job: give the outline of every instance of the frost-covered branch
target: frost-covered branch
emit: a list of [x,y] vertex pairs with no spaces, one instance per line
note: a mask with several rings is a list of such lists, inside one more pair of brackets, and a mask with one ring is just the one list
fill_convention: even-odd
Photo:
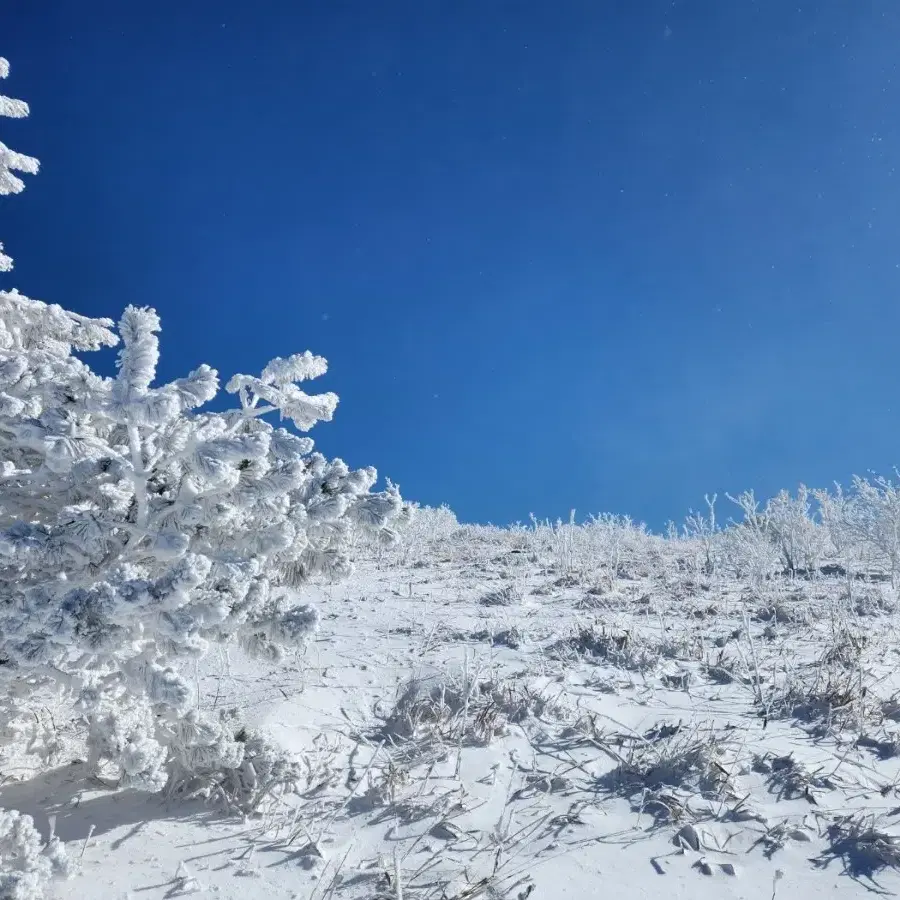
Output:
[[[297,385],[325,373],[326,360],[308,353],[272,360],[258,376],[235,375],[227,389],[239,394],[240,408],[222,412],[202,411],[219,390],[218,372],[205,365],[168,384],[156,385],[160,324],[156,311],[128,306],[119,321],[91,319],[27,297],[14,290],[0,291],[0,696],[0,714],[52,681],[72,693],[87,723],[92,763],[113,768],[120,783],[153,787],[191,773],[201,757],[205,773],[224,768],[240,770],[245,749],[225,724],[189,718],[190,688],[178,671],[178,660],[201,656],[211,643],[234,643],[259,656],[278,660],[287,648],[302,646],[318,624],[315,611],[299,601],[298,591],[313,576],[338,577],[349,572],[351,543],[359,534],[390,542],[403,504],[395,487],[372,493],[378,475],[371,467],[357,470],[313,452],[313,442],[263,418],[273,411],[302,431],[331,419],[339,399],[333,394],[309,395]],[[36,172],[37,162],[0,146],[0,193],[16,192],[22,183],[11,172]],[[118,345],[118,372],[113,379],[96,374],[79,356],[85,352]],[[27,105],[3,97],[0,115],[26,115]],[[0,59],[0,78],[9,70]]]
[[[17,153],[0,141],[0,196],[18,193],[24,189],[26,183],[15,173],[28,174],[36,174],[39,169],[39,161],[32,157]],[[26,118],[30,111],[26,102],[0,94],[0,117],[17,118]],[[0,272],[10,271],[13,267],[13,259],[4,252],[3,244],[0,243]],[[0,80],[8,77],[10,68],[7,59],[0,57]]]

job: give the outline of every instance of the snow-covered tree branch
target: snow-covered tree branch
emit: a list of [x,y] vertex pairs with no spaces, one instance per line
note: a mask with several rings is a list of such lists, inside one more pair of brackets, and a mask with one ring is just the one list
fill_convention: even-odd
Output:
[[[21,192],[24,188],[24,181],[15,173],[36,174],[40,165],[37,159],[15,152],[0,141],[0,196]],[[0,95],[0,117],[23,118],[29,115],[29,105],[23,101]],[[0,241],[0,272],[9,271],[13,268],[13,259],[4,253],[3,243]],[[0,80],[9,76],[9,62],[0,56]]]
[[[210,643],[235,642],[252,654],[277,660],[287,647],[300,646],[316,627],[316,611],[297,602],[297,590],[313,575],[339,576],[348,572],[350,539],[361,532],[389,541],[402,504],[396,487],[374,494],[375,469],[356,470],[314,452],[312,441],[277,425],[280,418],[303,432],[332,417],[338,401],[334,394],[308,395],[297,386],[326,372],[326,360],[306,353],[270,362],[259,376],[235,375],[227,389],[239,395],[240,407],[223,413],[201,411],[219,390],[218,373],[203,364],[182,379],[156,386],[160,323],[156,311],[128,306],[119,322],[87,318],[12,291],[0,291],[0,682],[7,719],[40,686],[54,682],[71,692],[87,722],[93,761],[112,761],[123,783],[159,786],[168,778],[224,768],[239,769],[245,748],[227,724],[202,722],[188,707],[190,688],[178,671],[178,659],[203,655]],[[38,163],[0,146],[0,194],[22,189],[14,171],[35,172]],[[99,376],[77,354],[119,345],[117,377]],[[2,98],[0,114],[26,115],[26,105]]]

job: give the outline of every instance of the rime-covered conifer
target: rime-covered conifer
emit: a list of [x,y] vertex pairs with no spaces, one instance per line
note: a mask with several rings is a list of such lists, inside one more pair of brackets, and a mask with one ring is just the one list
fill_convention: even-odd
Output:
[[[395,487],[374,494],[375,469],[354,470],[314,452],[311,440],[277,424],[290,422],[299,433],[331,419],[338,401],[334,394],[308,395],[300,385],[326,372],[326,360],[308,353],[272,360],[258,376],[235,375],[226,386],[237,398],[236,408],[222,413],[202,410],[219,390],[218,372],[205,365],[168,384],[155,385],[161,321],[152,309],[128,307],[118,322],[87,317],[26,297],[14,289],[0,291],[0,699],[0,733],[16,731],[9,727],[34,691],[53,683],[70,692],[86,722],[91,762],[114,770],[120,783],[151,787],[223,770],[239,774],[249,741],[237,739],[232,721],[208,722],[189,709],[192,689],[180,672],[179,661],[203,655],[211,643],[235,642],[253,655],[277,660],[286,648],[300,646],[317,626],[315,610],[298,602],[298,589],[314,575],[337,577],[348,572],[350,540],[360,533],[388,540],[403,504]],[[37,161],[0,146],[0,194],[22,190],[17,172],[37,172]],[[80,358],[87,352],[118,346],[116,377],[98,375]],[[0,114],[27,115],[26,104],[2,97]]]

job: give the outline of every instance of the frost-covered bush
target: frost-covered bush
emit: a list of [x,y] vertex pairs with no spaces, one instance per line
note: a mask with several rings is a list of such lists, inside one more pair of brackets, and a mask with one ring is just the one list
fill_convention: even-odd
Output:
[[169,794],[224,800],[224,805],[244,814],[255,813],[266,800],[282,794],[296,792],[304,778],[304,769],[299,760],[267,739],[263,733],[242,726],[237,710],[225,710],[217,722],[205,721],[193,710],[183,718],[167,724],[170,739],[169,743],[174,749],[170,775]]
[[761,511],[752,490],[730,498],[744,513],[742,521],[732,524],[721,534],[721,554],[725,570],[734,577],[741,579],[746,578],[758,585],[775,575],[781,568],[782,556],[774,540],[768,512],[764,507]]
[[[721,532],[718,527],[716,517],[716,507],[717,495],[706,495],[707,515],[691,509],[683,527],[683,535],[686,547],[691,546],[695,552],[686,558],[691,560],[695,574],[714,575],[718,567],[720,554]],[[675,540],[678,536],[677,532],[672,535]]]
[[621,577],[633,577],[647,574],[648,568],[659,555],[659,538],[651,534],[644,523],[636,522],[626,515],[602,514],[590,516],[582,529],[580,538],[575,540],[575,555],[580,569],[585,570],[600,565],[608,571],[612,586]]
[[0,900],[41,900],[45,889],[52,879],[69,877],[75,867],[67,856],[63,845],[54,835],[45,843],[35,828],[31,817],[14,810],[0,809]]
[[871,480],[858,477],[853,478],[852,491],[842,506],[839,527],[847,534],[850,544],[855,547],[857,558],[861,560],[863,569],[879,569],[890,574],[892,584],[896,586],[900,577],[900,485],[882,476],[876,476]]
[[414,545],[418,543],[433,544],[450,539],[459,529],[460,525],[454,512],[446,504],[439,507],[421,506],[415,505],[411,510],[410,520],[404,531],[404,537],[409,543]]
[[[313,441],[267,422],[274,415],[303,432],[333,415],[338,399],[334,394],[308,395],[299,385],[326,372],[326,360],[308,353],[272,360],[259,376],[235,375],[225,388],[238,398],[238,408],[221,413],[201,410],[219,391],[219,374],[205,364],[172,383],[155,386],[160,322],[154,310],[127,307],[119,322],[87,318],[11,291],[0,291],[0,731],[26,707],[35,691],[54,683],[70,692],[86,722],[91,762],[112,769],[122,783],[156,788],[176,772],[240,768],[246,743],[237,740],[230,726],[188,717],[191,688],[178,670],[178,661],[202,656],[211,643],[235,642],[254,655],[277,660],[286,648],[300,646],[316,627],[316,611],[296,601],[296,591],[313,575],[336,577],[348,573],[350,540],[359,532],[392,540],[391,524],[403,507],[396,488],[372,494],[377,475],[372,467],[354,471],[313,451]],[[20,190],[12,170],[36,171],[37,162],[0,147],[0,192]],[[117,376],[104,377],[91,370],[79,355],[120,344]],[[0,112],[22,113],[14,101],[0,101]]]
[[434,554],[446,549],[446,545],[460,528],[456,516],[448,506],[444,505],[439,507],[421,506],[415,503],[406,503],[396,522],[395,528],[401,541],[396,546],[398,552],[392,555],[397,563],[404,565],[421,565]]
[[795,497],[784,489],[767,503],[766,510],[770,534],[781,555],[785,571],[793,575],[801,572],[809,575],[817,573],[827,552],[827,532],[818,523],[814,515],[813,505],[814,495],[801,483]]

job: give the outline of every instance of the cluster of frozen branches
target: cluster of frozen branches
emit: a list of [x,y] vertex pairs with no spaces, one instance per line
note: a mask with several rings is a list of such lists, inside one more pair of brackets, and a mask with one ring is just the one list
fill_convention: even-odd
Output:
[[[174,382],[155,386],[160,324],[154,310],[127,307],[119,322],[88,318],[24,296],[14,289],[0,291],[0,736],[13,736],[34,692],[55,684],[69,693],[86,726],[92,761],[125,784],[159,787],[167,780],[242,768],[247,738],[233,722],[204,722],[190,707],[191,688],[178,661],[202,656],[211,643],[234,642],[253,655],[276,659],[288,648],[302,645],[317,623],[314,609],[297,603],[297,590],[312,576],[340,577],[349,570],[348,548],[359,533],[389,544],[403,504],[395,487],[374,494],[375,469],[354,470],[314,452],[311,440],[298,434],[331,419],[338,400],[334,394],[307,395],[299,385],[326,372],[326,360],[308,353],[272,360],[258,376],[234,375],[225,388],[238,398],[237,408],[223,412],[202,411],[219,390],[219,375],[205,364]],[[36,172],[37,162],[0,145],[0,193],[18,192],[23,185],[14,172]],[[116,377],[102,377],[81,360],[83,353],[119,345]],[[26,115],[26,104],[2,98],[0,114]],[[292,423],[294,431],[271,424],[267,417]]]
[[784,490],[765,502],[758,501],[751,490],[728,499],[735,514],[720,521],[716,497],[707,497],[706,511],[691,511],[681,527],[671,523],[663,537],[626,516],[603,514],[577,523],[573,514],[568,520],[543,521],[532,518],[530,525],[517,524],[505,528],[461,524],[447,507],[415,509],[415,516],[401,525],[403,540],[393,557],[399,562],[446,556],[466,556],[468,548],[493,542],[499,551],[522,552],[553,566],[561,574],[604,568],[614,581],[621,574],[640,574],[669,565],[702,576],[717,575],[757,583],[779,576],[814,578],[821,574],[890,580],[895,586],[900,582],[900,482],[883,476],[854,478],[849,489],[813,490],[801,485],[795,494]]
[[0,896],[6,900],[41,900],[48,883],[55,878],[65,878],[72,874],[75,868],[74,862],[68,857],[64,846],[53,833],[45,843],[35,828],[31,817],[14,810],[0,809]]
[[[39,168],[38,159],[16,152],[0,141],[0,196],[20,193],[24,188],[24,183],[17,173],[26,174],[36,174]],[[0,95],[0,117],[23,118],[29,115],[28,104],[20,100]],[[2,242],[0,242],[0,272],[10,271],[13,266],[13,260],[5,254]],[[6,59],[0,57],[0,79],[6,78],[9,73],[9,65]]]
[[690,514],[681,537],[696,548],[699,568],[706,574],[720,573],[735,577],[761,581],[776,575],[813,578],[823,573],[845,575],[850,580],[858,578],[889,579],[896,587],[900,574],[900,484],[883,475],[869,478],[855,477],[848,491],[837,485],[833,490],[811,490],[801,484],[795,495],[783,490],[764,503],[757,501],[752,490],[728,499],[740,510],[740,516],[720,527],[716,520],[715,497],[707,498],[707,512]]

